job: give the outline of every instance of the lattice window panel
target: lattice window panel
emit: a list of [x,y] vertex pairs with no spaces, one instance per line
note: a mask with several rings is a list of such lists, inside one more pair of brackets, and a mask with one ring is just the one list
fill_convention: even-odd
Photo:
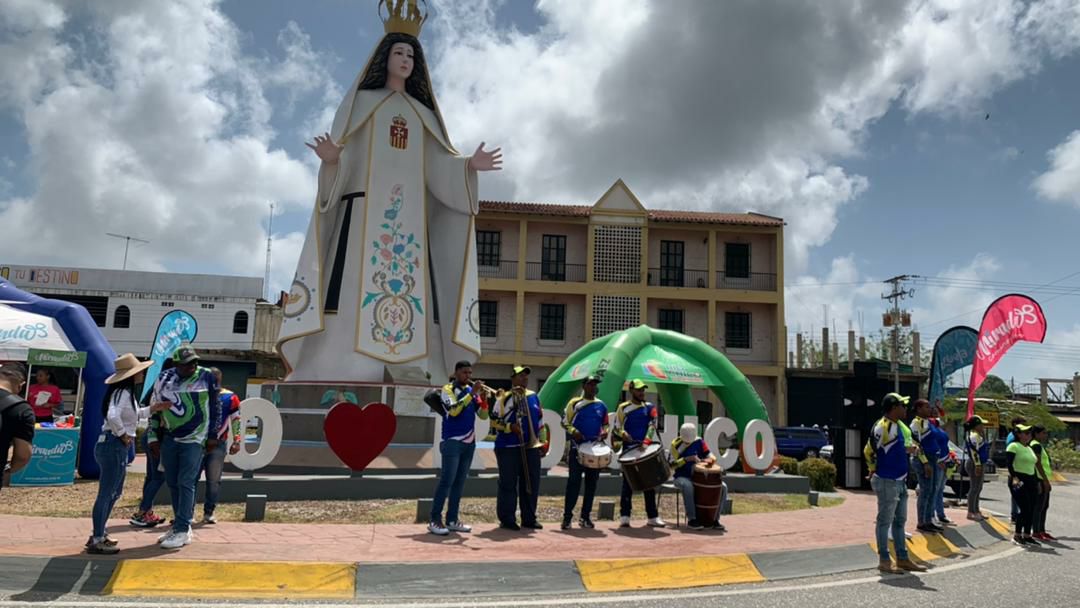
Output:
[[641,324],[640,298],[628,296],[602,296],[598,295],[593,297],[593,313],[592,334],[593,338],[601,337],[610,333],[624,330]]
[[641,279],[641,255],[642,228],[634,226],[594,226],[594,281],[613,283],[639,283]]

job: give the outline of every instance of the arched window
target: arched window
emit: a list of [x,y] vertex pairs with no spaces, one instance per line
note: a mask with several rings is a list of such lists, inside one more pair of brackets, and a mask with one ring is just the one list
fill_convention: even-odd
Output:
[[246,334],[248,331],[248,321],[249,319],[247,311],[239,311],[234,315],[233,328],[233,334]]
[[117,307],[114,313],[114,319],[113,328],[130,328],[130,319],[131,315],[130,310],[127,306],[123,305]]

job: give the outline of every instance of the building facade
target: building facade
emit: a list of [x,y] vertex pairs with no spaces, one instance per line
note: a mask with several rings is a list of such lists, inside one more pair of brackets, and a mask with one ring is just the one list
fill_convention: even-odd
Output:
[[117,353],[131,352],[141,357],[149,356],[160,319],[170,311],[181,309],[192,315],[199,325],[195,343],[200,349],[249,351],[253,348],[256,320],[256,302],[262,298],[263,282],[262,278],[55,267],[0,265],[0,275],[21,289],[46,298],[69,301],[84,306]]
[[[483,352],[473,374],[499,387],[513,364],[527,364],[533,369],[532,382],[538,387],[566,357],[591,339],[641,324],[678,331],[700,339],[721,351],[748,377],[766,405],[774,423],[784,424],[785,325],[783,291],[783,220],[753,213],[735,214],[648,210],[620,179],[592,206],[482,201],[476,223],[479,270],[479,322]],[[723,408],[715,398],[700,390],[698,411],[720,414]]]

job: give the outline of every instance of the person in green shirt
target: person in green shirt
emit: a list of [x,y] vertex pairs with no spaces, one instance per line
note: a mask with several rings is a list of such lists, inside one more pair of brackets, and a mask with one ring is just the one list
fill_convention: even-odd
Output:
[[1041,544],[1032,537],[1032,530],[1035,507],[1041,490],[1041,481],[1037,474],[1037,466],[1038,460],[1030,445],[1032,438],[1032,427],[1021,423],[1014,430],[1016,440],[1007,447],[1007,462],[1009,474],[1009,488],[1020,510],[1018,517],[1013,541],[1022,546],[1037,546]]
[[1030,445],[1037,458],[1038,464],[1036,470],[1041,483],[1041,491],[1035,507],[1033,522],[1033,538],[1042,541],[1057,541],[1054,537],[1047,532],[1045,526],[1051,491],[1051,481],[1053,477],[1050,455],[1048,449],[1048,432],[1044,427],[1036,425],[1032,429],[1033,438]]

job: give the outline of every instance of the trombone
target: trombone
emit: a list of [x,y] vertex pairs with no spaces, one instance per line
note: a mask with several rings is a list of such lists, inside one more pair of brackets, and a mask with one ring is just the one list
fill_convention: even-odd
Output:
[[[522,467],[526,493],[532,495],[533,493],[529,470],[527,450],[541,447],[542,443],[536,435],[524,388],[516,387],[511,390],[518,428],[517,432],[523,469]],[[529,447],[525,445],[525,431],[522,425],[521,411],[524,411],[524,419],[527,424],[528,432],[531,439]]]

